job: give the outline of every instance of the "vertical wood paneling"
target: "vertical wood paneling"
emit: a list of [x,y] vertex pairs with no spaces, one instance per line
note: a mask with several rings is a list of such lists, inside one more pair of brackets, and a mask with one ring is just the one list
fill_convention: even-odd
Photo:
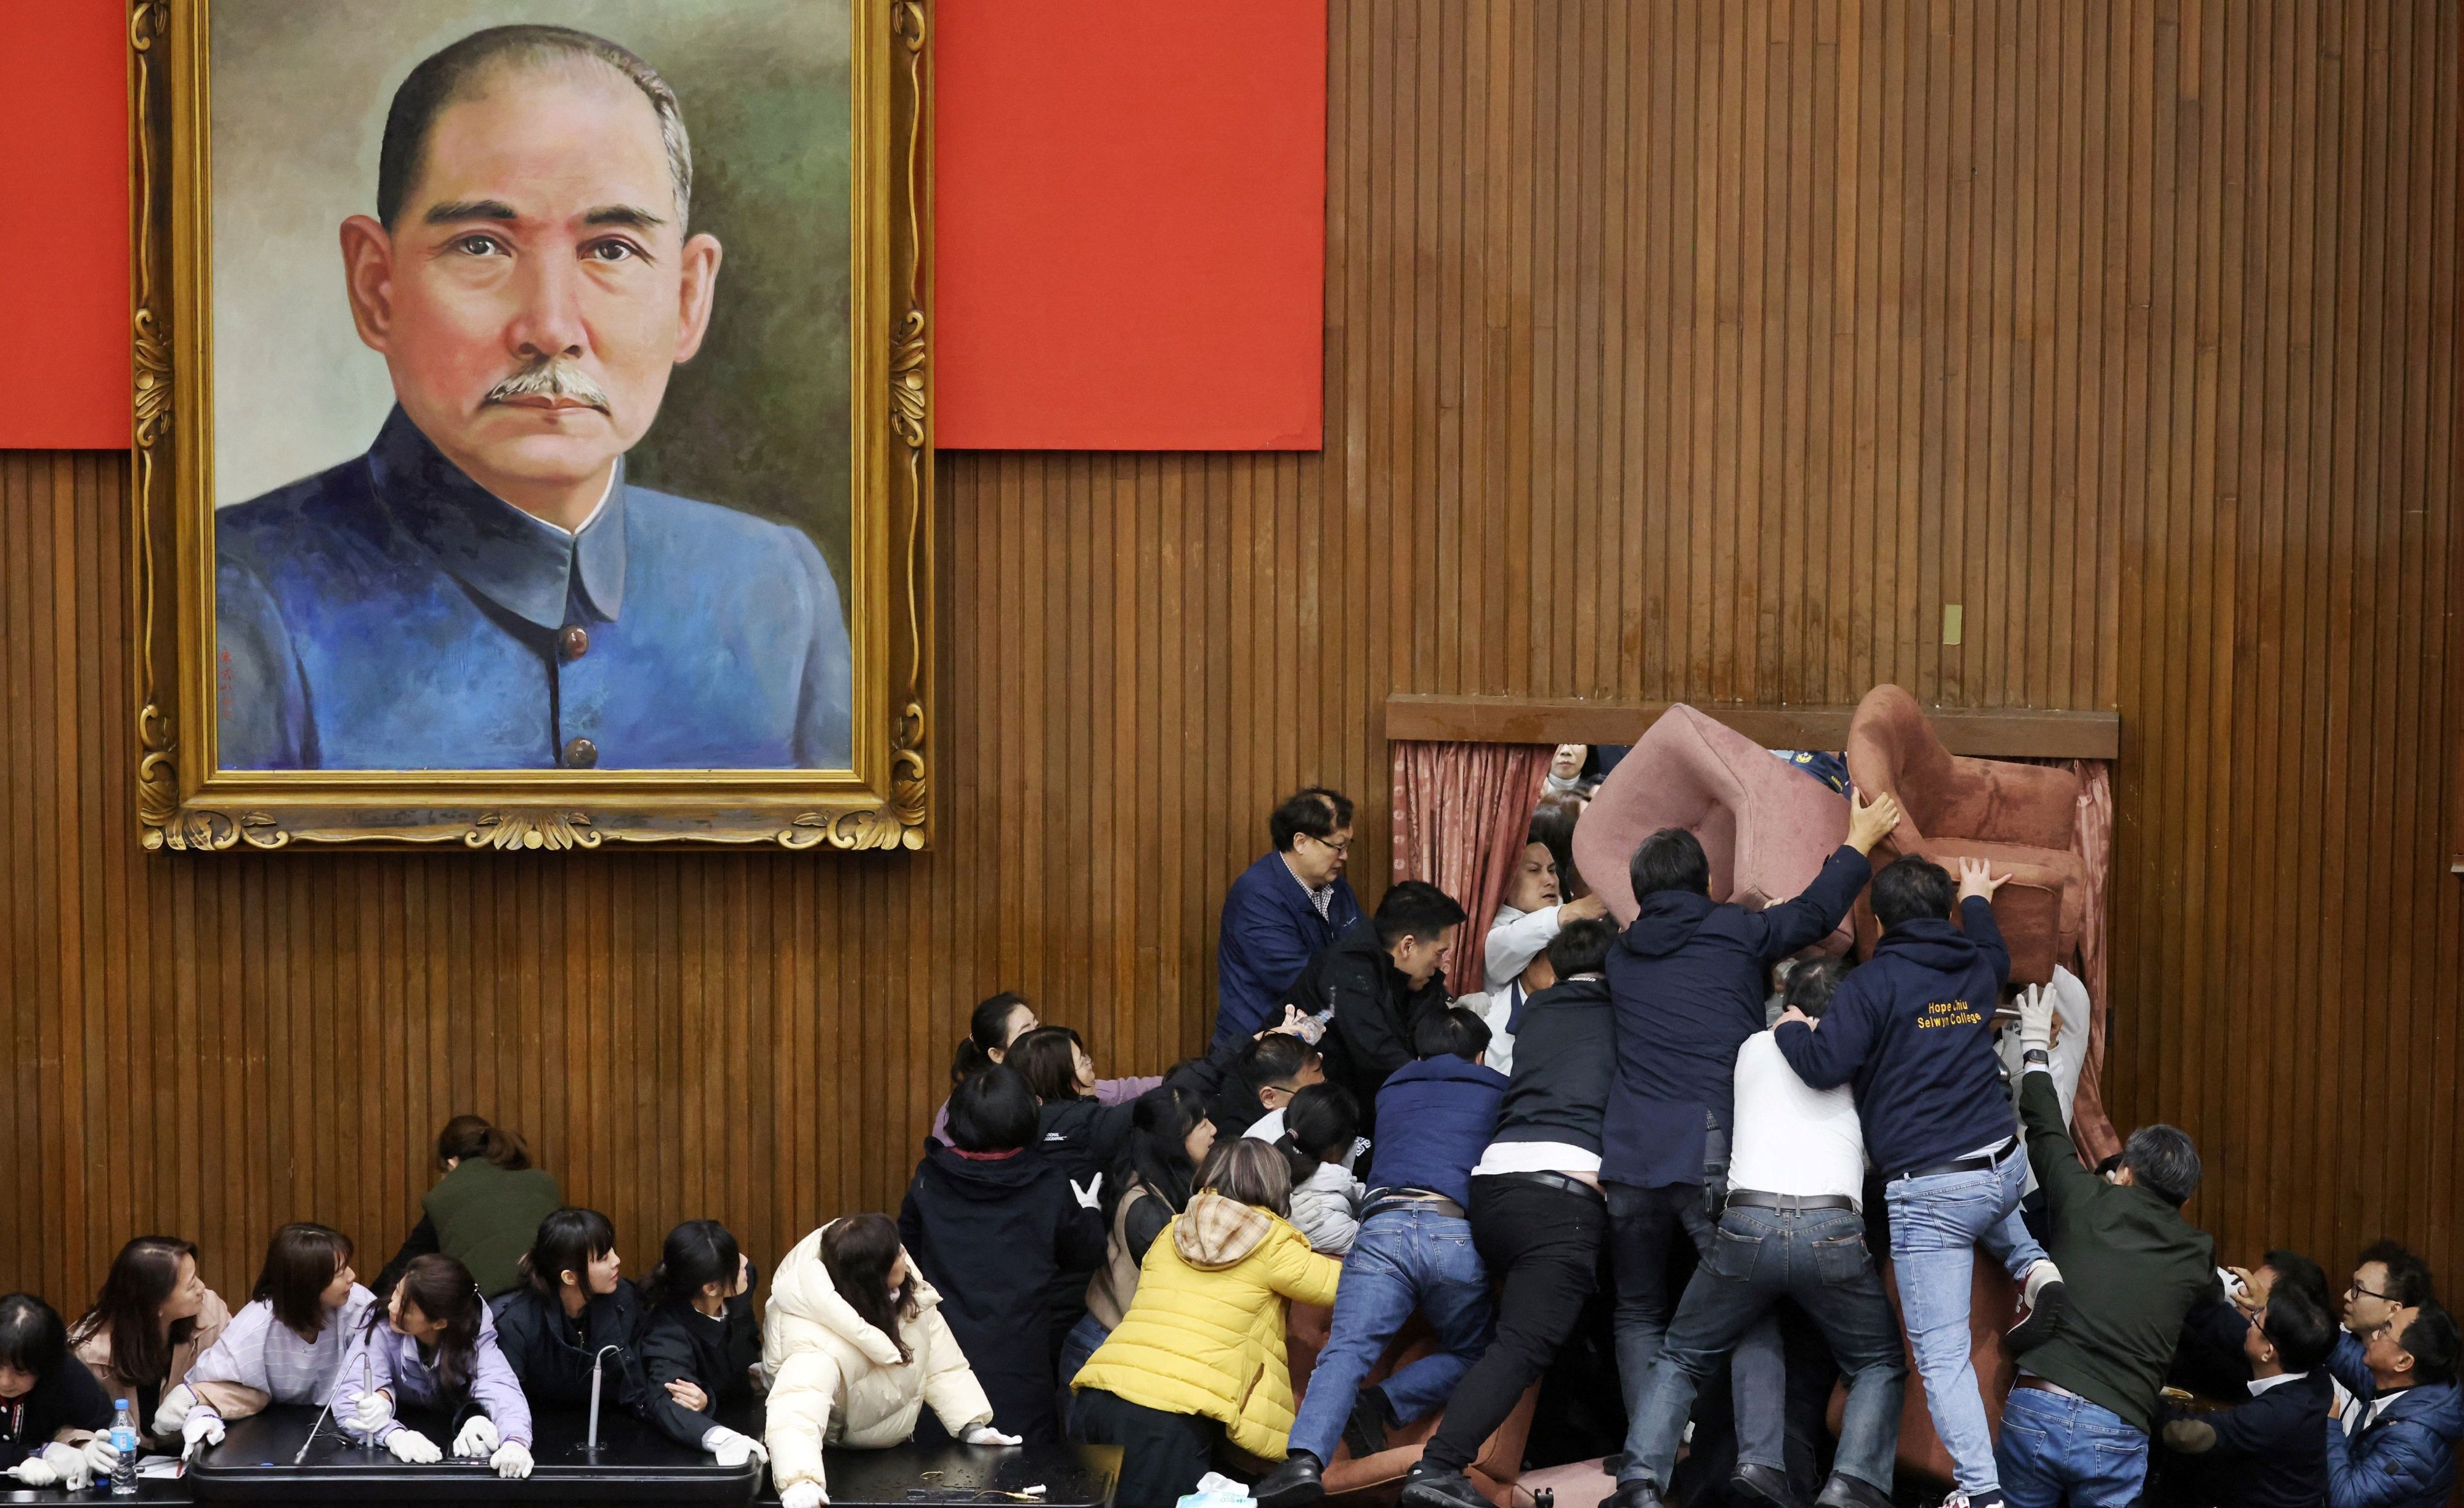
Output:
[[[938,849],[921,858],[677,854],[143,857],[131,826],[124,462],[98,455],[0,455],[0,977],[6,989],[0,1283],[81,1296],[119,1239],[146,1227],[199,1235],[219,1287],[241,1289],[271,1224],[314,1215],[386,1247],[407,1223],[434,1124],[473,1107],[524,1129],[574,1195],[609,1210],[639,1270],[669,1222],[715,1214],[767,1258],[824,1215],[895,1201],[969,1004],[1004,985],[1088,1032],[1110,1068],[1151,1071],[1203,1039],[1219,899],[1284,790],[1325,780],[1361,798],[1360,875],[1386,867],[1384,697],[1395,691],[1844,703],[1883,678],[1952,705],[2120,710],[2111,1103],[2118,1122],[2170,1118],[2200,1138],[2211,1178],[2196,1212],[2236,1252],[2286,1240],[2330,1259],[2383,1230],[2464,1260],[2456,1220],[2459,883],[2446,873],[2456,358],[2456,11],[2452,0],[1330,0],[1326,450],[1320,455],[949,455],[942,462]],[[1945,603],[1965,606],[1965,644],[1940,644]]]

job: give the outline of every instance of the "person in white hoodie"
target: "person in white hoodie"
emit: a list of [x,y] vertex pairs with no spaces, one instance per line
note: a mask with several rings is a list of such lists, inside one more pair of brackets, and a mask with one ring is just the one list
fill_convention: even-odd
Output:
[[834,1220],[807,1235],[782,1259],[775,1275],[763,1324],[763,1368],[772,1380],[764,1432],[773,1479],[783,1508],[814,1508],[826,1501],[823,1451],[827,1444],[884,1449],[911,1439],[923,1407],[929,1404],[952,1436],[969,1445],[1011,1446],[1020,1441],[992,1429],[993,1408],[939,1310],[940,1297],[909,1261],[892,1220],[876,1213]]

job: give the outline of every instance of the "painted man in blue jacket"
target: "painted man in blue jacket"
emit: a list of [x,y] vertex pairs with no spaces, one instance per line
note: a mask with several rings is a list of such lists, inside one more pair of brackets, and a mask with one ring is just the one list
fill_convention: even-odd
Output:
[[2448,1502],[2455,1479],[2454,1444],[2464,1433],[2464,1400],[2456,1382],[2460,1342],[2455,1321],[2434,1301],[2397,1310],[2365,1339],[2343,1334],[2327,1363],[2331,1372],[2353,1395],[2325,1425],[2328,1508],[2436,1508]]
[[647,63],[611,42],[564,28],[514,25],[465,36],[416,66],[393,98],[381,142],[375,216],[352,215],[341,228],[345,284],[360,339],[385,358],[397,404],[363,456],[217,514],[217,760],[224,769],[824,768],[849,764],[851,659],[838,587],[802,531],[627,483],[624,457],[655,422],[672,368],[694,356],[709,326],[722,248],[710,234],[688,235],[691,153],[675,94]]
[[[1606,970],[1615,1013],[1617,1068],[1604,1117],[1600,1176],[1610,1216],[1610,1250],[1617,1285],[1617,1352],[1630,1426],[1619,1499],[1638,1502],[1651,1485],[1644,1466],[1645,1391],[1675,1302],[1666,1280],[1671,1244],[1683,1238],[1707,1256],[1714,1235],[1705,1187],[1725,1175],[1736,1058],[1744,1041],[1764,1030],[1771,966],[1833,932],[1871,875],[1865,853],[1900,820],[1897,803],[1887,794],[1870,806],[1852,800],[1848,838],[1800,896],[1759,912],[1711,900],[1709,863],[1695,835],[1683,828],[1661,829],[1637,846],[1629,872],[1639,913],[1609,953]],[[1768,1317],[1748,1332],[1731,1360],[1742,1477],[1759,1497],[1758,1478],[1784,1477],[1784,1366],[1775,1318]]]
[[1335,941],[1363,912],[1343,873],[1353,834],[1353,805],[1345,796],[1326,788],[1309,788],[1287,798],[1269,817],[1272,849],[1235,880],[1224,901],[1219,942],[1219,1016],[1212,1046],[1221,1047],[1245,1041],[1280,1017],[1280,1002],[1313,954]]
[[[1326,1345],[1319,1354],[1292,1426],[1287,1460],[1258,1482],[1252,1493],[1263,1508],[1293,1508],[1322,1496],[1322,1469],[1348,1437],[1357,1458],[1383,1450],[1387,1429],[1420,1419],[1441,1409],[1486,1343],[1491,1315],[1489,1279],[1472,1241],[1466,1212],[1470,1175],[1494,1133],[1507,1078],[1481,1061],[1492,1034],[1477,1015],[1460,1006],[1422,1015],[1412,1030],[1417,1060],[1395,1070],[1377,1093],[1378,1133],[1359,1229],[1345,1263]],[[1428,1319],[1438,1347],[1368,1389],[1358,1385],[1416,1311]]]
[[1993,1017],[2010,966],[1989,902],[1999,883],[1982,863],[1964,862],[1958,888],[1939,864],[1905,855],[1875,878],[1871,902],[1884,932],[1867,962],[1850,973],[1816,1030],[1800,1015],[1782,1017],[1774,1040],[1801,1080],[1816,1089],[1853,1082],[1869,1158],[1885,1182],[1893,1257],[1903,1314],[1939,1434],[1971,1508],[2003,1502],[1991,1433],[1970,1359],[1969,1305],[1975,1247],[1981,1241],[2026,1287],[2036,1332],[2058,1322],[2059,1274],[2018,1217],[2028,1171],[1993,1040]]

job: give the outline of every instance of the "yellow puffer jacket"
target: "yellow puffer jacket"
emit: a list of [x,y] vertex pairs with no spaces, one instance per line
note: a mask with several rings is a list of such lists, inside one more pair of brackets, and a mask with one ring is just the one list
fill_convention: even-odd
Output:
[[1150,1247],[1128,1313],[1073,1381],[1077,1388],[1100,1388],[1146,1408],[1216,1419],[1224,1425],[1232,1444],[1264,1459],[1283,1458],[1295,1413],[1285,1340],[1287,1300],[1319,1305],[1333,1303],[1341,1263],[1312,1251],[1307,1238],[1281,1217],[1210,1191],[1199,1193]]

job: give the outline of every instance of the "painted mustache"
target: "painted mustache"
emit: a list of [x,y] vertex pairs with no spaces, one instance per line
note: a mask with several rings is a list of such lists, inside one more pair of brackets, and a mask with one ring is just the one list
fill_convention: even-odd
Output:
[[583,404],[605,414],[610,413],[610,401],[604,391],[577,362],[560,355],[536,361],[522,370],[499,382],[484,396],[483,406],[532,398],[544,398]]

